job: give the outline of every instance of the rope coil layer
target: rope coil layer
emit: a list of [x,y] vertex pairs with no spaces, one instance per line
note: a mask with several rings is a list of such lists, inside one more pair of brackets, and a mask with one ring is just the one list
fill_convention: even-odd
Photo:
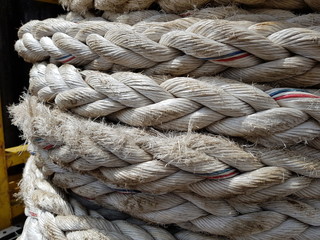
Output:
[[[213,1],[202,0],[182,1],[153,0],[137,1],[69,0],[61,3],[82,14],[72,12],[62,17],[40,21],[31,21],[20,28],[15,48],[20,56],[34,64],[30,72],[29,95],[25,95],[21,103],[10,108],[14,124],[22,130],[32,155],[27,164],[21,186],[28,221],[21,239],[45,239],[174,240],[209,240],[222,239],[247,240],[317,239],[320,234],[320,157],[319,70],[320,15],[315,13],[299,16],[285,10],[275,9],[241,9],[235,6],[198,9],[193,9],[209,3],[231,3],[225,0]],[[290,9],[320,9],[319,4],[311,0],[292,0],[281,3],[273,0],[238,0],[233,2],[257,6]],[[128,11],[147,8],[156,1],[168,14],[150,10],[121,14],[117,9]],[[84,13],[89,7],[106,10],[100,17],[88,12]],[[166,229],[144,223],[167,225],[174,228],[174,233],[169,233]],[[119,122],[127,125],[113,124],[109,122]],[[198,134],[193,130],[206,130]]]
[[[220,235],[232,239],[281,239],[289,237],[293,239],[309,239],[319,233],[319,198],[320,194],[319,185],[318,161],[319,151],[303,145],[298,145],[290,149],[275,150],[249,146],[240,147],[236,144],[220,137],[188,133],[190,134],[173,133],[167,135],[119,126],[110,126],[75,117],[56,110],[52,110],[28,97],[25,102],[10,109],[15,118],[14,122],[24,130],[24,135],[33,142],[30,146],[35,155],[34,159],[44,175],[50,176],[54,185],[84,197],[103,207],[116,209],[148,222],[163,224],[176,224],[183,228],[215,235]],[[238,173],[230,175],[232,168]]]
[[[77,23],[63,19],[49,19],[42,21],[32,21],[21,27],[18,34],[20,39],[15,43],[15,48],[19,55],[23,57],[25,61],[34,63],[46,60],[57,65],[67,63],[90,70],[111,71],[143,71],[147,75],[156,75],[189,76],[198,77],[219,74],[225,77],[243,81],[248,83],[257,82],[267,82],[278,86],[309,87],[319,85],[319,41],[315,40],[320,38],[319,27],[320,19],[319,14],[306,15],[295,17],[291,13],[287,16],[280,13],[275,16],[268,15],[266,10],[263,15],[273,18],[278,16],[286,18],[279,21],[271,20],[253,21],[238,21],[226,20],[228,16],[235,16],[236,9],[231,7],[219,14],[218,8],[211,11],[204,9],[187,18],[167,19],[166,14],[156,15],[142,20],[132,25],[119,22],[109,22],[102,18],[83,20]],[[200,19],[200,12],[206,10],[205,19]],[[241,14],[241,19],[256,15],[248,14]],[[120,17],[112,20],[122,21]]]
[[[102,208],[86,200],[81,199],[68,196],[50,182],[35,165],[36,156],[31,156],[28,161],[25,167],[22,181],[20,185],[21,189],[20,196],[24,201],[26,205],[25,213],[28,217],[25,224],[23,232],[19,238],[21,240],[66,239],[86,239],[117,240],[182,240],[201,239],[205,240],[209,237],[200,234],[187,231],[175,230],[176,234],[172,234],[163,228],[149,225],[141,221],[131,218],[127,215],[111,209]],[[213,236],[209,239],[221,239],[223,238]]]
[[135,11],[149,8],[153,3],[157,3],[164,11],[171,13],[175,13],[184,11],[205,6],[208,6],[208,4],[216,5],[221,4],[242,4],[250,6],[261,7],[275,8],[288,9],[294,10],[295,9],[303,9],[309,7],[316,11],[320,11],[320,3],[316,0],[288,0],[284,1],[268,0],[173,0],[175,1],[169,0],[94,0],[60,0],[60,3],[65,7],[72,11],[83,12],[93,8],[101,10],[106,10],[116,12],[122,12]]
[[293,145],[303,141],[311,142],[319,136],[320,131],[318,107],[320,102],[320,96],[316,89],[273,88],[257,85],[251,85],[220,77],[203,77],[198,79],[183,77],[179,77],[166,79],[152,78],[139,73],[125,72],[119,72],[110,75],[96,71],[84,71],[80,72],[72,65],[63,65],[59,68],[53,64],[45,64],[41,63],[34,65],[30,72],[30,92],[42,101],[53,102],[62,110],[68,110],[85,117],[95,118],[105,116],[110,119],[117,120],[132,126],[143,127],[152,127],[163,130],[172,130],[183,131],[203,129],[216,134],[245,138],[251,142],[258,143],[265,146],[280,147]]

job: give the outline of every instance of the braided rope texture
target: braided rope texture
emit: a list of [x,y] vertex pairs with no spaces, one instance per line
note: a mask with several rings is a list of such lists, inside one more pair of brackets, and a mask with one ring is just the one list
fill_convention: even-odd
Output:
[[189,230],[227,237],[231,239],[289,239],[311,239],[318,234],[320,229],[319,214],[319,151],[314,148],[301,145],[285,149],[273,149],[234,143],[221,137],[191,133],[186,134],[178,133],[165,134],[154,131],[149,132],[135,128],[108,125],[84,119],[64,113],[56,109],[52,110],[32,98],[26,97],[25,102],[11,109],[15,124],[19,126],[31,143],[31,150],[37,157],[37,164],[45,175],[50,176],[54,185],[84,197],[103,207],[116,209],[148,222],[163,224],[176,224]]
[[[47,61],[58,65],[66,63],[89,70],[110,71],[142,71],[146,75],[162,75],[198,77],[219,74],[224,77],[230,78],[248,83],[268,83],[274,86],[307,87],[316,87],[319,83],[319,43],[320,35],[319,30],[320,14],[311,14],[296,16],[289,11],[277,10],[255,10],[255,14],[235,7],[218,7],[205,9],[188,13],[188,17],[182,17],[172,14],[160,14],[155,11],[134,12],[126,15],[104,13],[104,18],[91,16],[79,21],[78,15],[71,14],[65,19],[47,19],[42,21],[34,20],[21,27],[18,33],[20,39],[15,43],[15,48],[19,55],[23,57],[25,61],[33,63]],[[105,18],[109,19],[116,22],[109,22]]]
[[[125,14],[112,13],[120,6],[124,11],[131,3],[138,9],[147,7],[155,1],[114,1],[101,16],[71,13],[61,18],[29,22],[20,28],[15,48],[25,60],[34,64],[30,72],[30,93],[35,96],[25,96],[23,102],[11,109],[14,124],[20,127],[30,144],[31,157],[22,187],[29,217],[26,228],[35,229],[32,234],[25,231],[24,238],[34,235],[48,239],[205,239],[296,239],[316,239],[320,233],[319,170],[320,142],[318,77],[320,14],[296,16],[289,11],[264,9],[244,10],[234,6],[185,11],[191,8],[183,2],[158,0],[172,12],[179,8],[183,14],[165,14],[150,10]],[[241,1],[242,3],[291,9],[317,6],[312,1],[292,0],[286,2],[291,7],[283,7],[284,3],[269,0]],[[146,225],[140,221],[162,225],[173,224],[193,232],[183,231],[173,235],[163,229]],[[74,199],[84,199],[100,211],[87,210]],[[83,11],[94,6],[90,0],[76,1]],[[193,133],[202,129],[212,133],[238,138],[233,140],[207,133]],[[104,120],[124,123],[131,126],[105,124]],[[196,7],[209,2],[203,1],[187,1]],[[62,188],[74,197],[69,200],[58,188]],[[116,219],[105,220],[101,217],[114,214]],[[108,5],[111,1],[96,1],[95,4]],[[100,122],[88,118],[104,117]],[[129,220],[129,215],[140,220]],[[38,100],[52,105],[45,105]]]
[[25,223],[23,232],[19,238],[20,240],[67,239],[74,240],[83,239],[94,240],[98,239],[105,240],[186,240],[196,239],[203,240],[209,239],[218,240],[223,238],[213,236],[210,238],[201,234],[186,231],[176,230],[174,235],[163,228],[149,225],[141,221],[131,218],[127,215],[112,209],[102,208],[86,200],[71,197],[66,195],[63,191],[52,184],[41,172],[35,165],[36,156],[31,156],[28,161],[25,167],[22,181],[20,184],[21,190],[20,194],[26,205],[25,213],[28,217]]
[[309,7],[316,11],[320,11],[320,5],[319,1],[315,0],[288,0],[284,1],[270,0],[94,0],[60,0],[60,3],[65,7],[70,10],[78,12],[83,12],[93,8],[101,10],[104,10],[116,12],[122,12],[135,11],[144,9],[148,8],[155,3],[159,5],[161,9],[169,13],[175,13],[188,10],[205,6],[212,5],[227,4],[242,4],[251,6],[273,8],[288,9],[292,10],[297,9],[301,9]]
[[212,133],[228,136],[244,138],[254,143],[258,143],[267,147],[280,147],[294,145],[300,142],[312,143],[320,134],[320,118],[319,111],[320,97],[318,91],[314,89],[275,88],[259,85],[251,85],[233,80],[219,77],[203,77],[198,79],[187,77],[166,78],[162,79],[149,77],[139,73],[127,72],[119,72],[112,74],[108,74],[90,70],[79,72],[73,65],[65,64],[58,68],[56,65],[39,63],[34,65],[30,73],[30,81],[29,92],[40,100],[46,102],[53,102],[62,110],[70,110],[79,115],[89,118],[106,117],[110,120],[116,120],[137,127],[151,127],[162,130],[170,130],[183,131],[204,129]]

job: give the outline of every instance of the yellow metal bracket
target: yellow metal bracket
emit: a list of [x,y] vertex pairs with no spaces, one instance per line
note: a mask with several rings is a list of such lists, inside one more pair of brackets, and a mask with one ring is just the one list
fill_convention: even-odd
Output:
[[23,145],[15,147],[5,149],[5,155],[7,164],[7,168],[21,164],[25,163],[30,154],[29,153],[27,149],[27,145]]

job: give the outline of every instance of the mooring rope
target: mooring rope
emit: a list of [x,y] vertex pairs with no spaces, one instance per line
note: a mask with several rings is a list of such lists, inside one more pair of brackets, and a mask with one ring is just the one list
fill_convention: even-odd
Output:
[[115,119],[132,126],[147,127],[153,127],[158,129],[183,131],[205,129],[213,133],[229,136],[242,137],[265,146],[275,146],[292,145],[302,141],[310,141],[319,136],[320,127],[319,122],[318,106],[320,99],[317,91],[313,89],[273,88],[256,85],[251,85],[228,79],[216,77],[205,77],[197,79],[184,77],[162,79],[160,83],[158,78],[152,78],[139,73],[125,72],[119,72],[110,75],[96,71],[85,71],[79,72],[73,65],[64,65],[59,68],[53,64],[46,65],[41,63],[33,66],[30,73],[30,92],[42,101],[53,102],[62,110],[69,110],[82,116],[92,118],[104,116]]
[[235,4],[242,4],[250,6],[261,7],[273,8],[288,9],[292,10],[297,9],[301,9],[309,7],[316,11],[320,11],[320,3],[316,0],[288,0],[284,1],[270,0],[94,0],[96,1],[88,0],[60,0],[60,3],[65,7],[70,10],[80,12],[84,12],[88,10],[93,8],[101,10],[106,10],[114,12],[124,12],[135,11],[144,9],[149,8],[151,4],[156,3],[165,11],[171,13],[177,13],[196,8],[200,8],[209,4],[215,5],[219,4],[223,4],[227,5],[232,3]]
[[[130,240],[129,229],[133,231],[142,228],[152,235],[146,227],[140,226],[133,227],[129,222],[116,220],[111,222],[103,219],[98,212],[84,209],[75,200],[64,197],[56,186],[68,189],[87,198],[103,207],[113,207],[149,222],[165,224],[174,223],[184,228],[228,237],[232,239],[276,239],[289,237],[299,239],[312,237],[319,233],[319,201],[315,199],[300,199],[284,197],[307,188],[310,181],[303,177],[292,178],[283,184],[260,190],[261,197],[264,191],[269,198],[267,202],[261,201],[241,201],[241,196],[246,197],[246,193],[235,199],[216,200],[209,198],[205,198],[192,194],[178,192],[173,194],[157,195],[116,191],[105,186],[99,181],[95,181],[92,177],[78,173],[69,172],[66,168],[62,168],[49,160],[45,163],[36,156],[32,156],[26,166],[24,179],[22,183],[22,194],[27,205],[26,213],[33,218],[33,224],[38,226],[31,229],[26,229],[25,232],[37,232],[49,238],[60,236],[62,240],[74,235],[78,237],[90,235],[98,237],[97,233],[109,235],[115,231],[120,234],[127,235]],[[47,175],[50,168],[54,185],[45,179],[41,172]],[[200,240],[201,234],[183,232],[194,236]],[[141,234],[138,239],[150,239]],[[170,234],[163,230],[159,229],[162,234]],[[208,239],[216,239],[215,236],[208,236]],[[35,168],[35,163],[39,166],[39,170]],[[119,227],[119,222],[123,224],[123,228]],[[288,195],[284,194],[285,187]],[[276,193],[284,193],[277,196]]]
[[[320,71],[320,14],[312,13],[299,16],[285,9],[320,10],[319,1],[309,0],[214,0],[169,1],[165,0],[130,1],[120,0],[60,0],[64,6],[75,11],[54,19],[30,21],[19,29],[15,49],[24,60],[33,64],[30,74],[29,92],[22,97],[20,104],[9,109],[15,125],[22,130],[31,154],[24,171],[20,194],[26,205],[27,221],[21,239],[95,239],[118,240],[232,240],[317,239],[320,234],[320,113],[319,75]],[[232,3],[251,7],[243,9],[236,6],[200,8],[205,5],[215,6]],[[94,8],[105,11],[94,14],[87,10]],[[141,9],[156,8],[158,3],[160,11]]]
[[[15,118],[14,123],[24,131],[25,137],[31,141],[43,162],[54,161],[75,171],[87,172],[90,176],[88,184],[94,179],[98,179],[112,188],[137,192],[158,193],[168,193],[181,189],[188,192],[194,192],[203,196],[219,199],[234,197],[247,192],[253,193],[275,185],[282,184],[284,180],[289,179],[297,174],[315,179],[319,177],[320,166],[318,162],[319,150],[303,145],[297,145],[290,149],[272,149],[255,146],[242,146],[221,137],[194,133],[169,133],[165,135],[155,132],[120,126],[112,126],[76,117],[58,110],[51,110],[42,104],[36,102],[34,98],[27,98],[24,102],[11,110]],[[79,184],[75,181],[71,184]]]
[[[15,43],[15,49],[24,60],[33,63],[46,60],[56,64],[68,63],[88,69],[106,71],[111,70],[116,71],[120,69],[129,70],[137,69],[144,70],[145,75],[168,75],[179,76],[188,74],[190,76],[205,76],[220,73],[225,77],[236,79],[249,83],[254,82],[274,82],[281,86],[285,85],[306,87],[319,84],[317,77],[319,70],[319,49],[318,42],[313,40],[319,37],[319,29],[315,27],[308,28],[301,25],[304,18],[308,19],[308,14],[295,20],[275,22],[257,23],[248,21],[206,20],[195,18],[180,18],[167,22],[142,22],[147,24],[137,24],[133,26],[121,23],[92,20],[77,23],[61,19],[48,19],[41,22],[35,21],[28,23],[20,29],[19,34],[20,39]],[[317,20],[309,23],[313,25],[319,22],[320,17],[316,14]]]
[[[89,208],[77,201],[80,198],[71,198],[51,183],[39,170],[35,164],[36,156],[31,156],[26,164],[23,175],[23,179],[20,185],[21,189],[20,194],[26,205],[25,213],[28,217],[22,235],[18,238],[22,240],[59,239],[83,239],[128,240],[160,240],[164,239],[169,240],[191,240],[193,237],[199,239],[207,239],[202,234],[179,230],[173,235],[163,228],[152,226],[140,221],[133,219],[122,213],[100,207],[89,202]],[[209,239],[221,239],[213,236]]]

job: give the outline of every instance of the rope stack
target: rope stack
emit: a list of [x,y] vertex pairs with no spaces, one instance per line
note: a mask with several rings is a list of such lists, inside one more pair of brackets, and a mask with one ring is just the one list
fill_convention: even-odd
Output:
[[227,5],[230,4],[240,4],[247,5],[253,7],[257,7],[272,8],[292,10],[308,8],[318,11],[320,10],[320,3],[316,0],[289,0],[285,1],[267,0],[172,0],[105,0],[60,0],[61,4],[68,9],[77,12],[84,12],[88,10],[93,8],[106,11],[119,12],[124,12],[135,11],[144,9],[148,8],[153,4],[159,5],[159,7],[168,13],[174,13],[181,12],[192,9],[211,5],[215,6],[221,4]]
[[20,185],[21,189],[21,195],[26,205],[25,212],[28,217],[25,223],[25,229],[19,239],[32,239],[36,240],[45,239],[97,239],[128,240],[133,239],[137,240],[142,239],[153,239],[157,240],[166,239],[171,240],[206,239],[208,238],[201,234],[179,229],[175,229],[175,235],[162,228],[148,225],[141,221],[131,218],[127,215],[112,209],[103,208],[85,199],[75,196],[69,197],[64,194],[62,190],[53,185],[41,172],[36,165],[38,159],[33,155],[28,161],[25,168],[23,180]]
[[[34,20],[19,28],[15,49],[24,60],[31,63],[29,92],[24,95],[20,104],[10,108],[14,124],[21,129],[33,155],[26,166],[21,195],[26,204],[29,218],[21,239],[32,239],[33,234],[45,239],[155,239],[204,240],[225,239],[248,240],[317,239],[320,233],[320,163],[320,124],[319,63],[320,15],[312,12],[302,15],[282,9],[316,10],[320,7],[316,1],[294,0],[281,3],[272,0],[252,1],[232,1],[250,7],[228,6],[217,6],[231,1],[111,1],[69,1],[60,2],[74,11],[55,19]],[[98,15],[91,13],[90,8],[104,10]],[[157,11],[157,3],[164,11]],[[204,9],[193,9],[205,5]]]

